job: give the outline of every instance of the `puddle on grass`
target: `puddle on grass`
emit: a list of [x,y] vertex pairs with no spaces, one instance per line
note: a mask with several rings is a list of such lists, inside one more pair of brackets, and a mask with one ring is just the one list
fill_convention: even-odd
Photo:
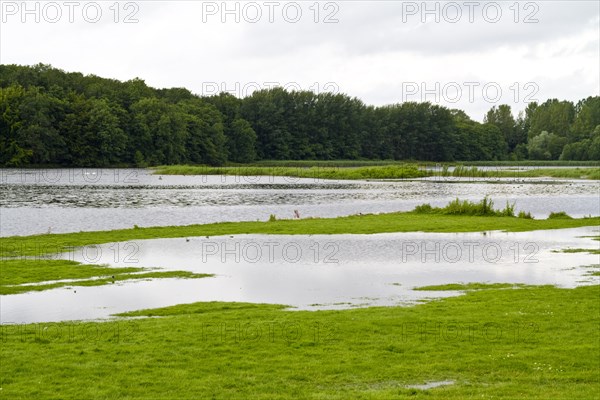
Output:
[[600,263],[600,256],[587,253],[564,253],[555,251],[568,248],[598,248],[599,242],[588,237],[600,234],[598,226],[582,228],[512,233],[494,231],[482,233],[422,233],[418,232],[363,235],[247,235],[142,240],[84,247],[61,256],[84,263],[107,264],[113,267],[141,267],[215,274],[215,277],[196,279],[158,279],[146,281],[120,282],[104,286],[62,288],[1,297],[1,323],[16,323],[100,319],[122,312],[204,301],[216,301],[285,304],[300,310],[342,309],[355,307],[408,305],[434,298],[458,295],[460,291],[414,291],[415,287],[463,282],[550,284],[570,288],[587,284],[598,284],[600,277],[587,275],[590,269],[581,267]]
[[455,381],[449,380],[443,380],[445,381],[440,381],[428,382],[424,384],[409,385],[405,386],[410,389],[414,389],[425,390],[440,387],[452,385],[456,382]]

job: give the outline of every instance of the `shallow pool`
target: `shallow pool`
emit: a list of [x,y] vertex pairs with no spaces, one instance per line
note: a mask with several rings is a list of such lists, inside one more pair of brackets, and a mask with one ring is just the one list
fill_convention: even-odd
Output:
[[68,288],[6,296],[1,297],[1,323],[16,323],[107,318],[113,313],[202,301],[224,301],[281,304],[303,310],[334,309],[373,306],[408,305],[427,299],[456,295],[461,292],[415,291],[414,287],[462,282],[549,284],[572,288],[581,285],[598,283],[598,277],[589,277],[590,268],[582,267],[600,263],[600,256],[587,253],[565,253],[556,251],[571,248],[598,248],[600,242],[584,236],[600,235],[598,226],[572,229],[508,233],[495,231],[480,233],[404,233],[361,235],[246,235],[143,240],[80,248],[61,256],[81,262],[125,266],[151,267],[216,274],[213,278],[193,279],[170,279],[125,282],[106,286]]

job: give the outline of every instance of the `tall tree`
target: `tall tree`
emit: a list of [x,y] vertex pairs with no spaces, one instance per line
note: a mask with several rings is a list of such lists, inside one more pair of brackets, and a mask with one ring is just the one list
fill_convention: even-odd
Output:
[[508,151],[512,152],[517,145],[524,142],[517,128],[517,124],[512,114],[511,107],[508,105],[502,104],[504,105],[494,106],[489,110],[484,119],[484,123],[492,124],[498,127],[508,147]]

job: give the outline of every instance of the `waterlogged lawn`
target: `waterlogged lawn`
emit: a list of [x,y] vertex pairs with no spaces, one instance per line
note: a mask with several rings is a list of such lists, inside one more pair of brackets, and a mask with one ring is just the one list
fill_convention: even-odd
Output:
[[[1,395],[11,399],[52,398],[194,399],[199,398],[232,399],[295,399],[299,398],[356,399],[423,398],[456,399],[473,398],[588,399],[600,397],[600,285],[568,289],[510,284],[460,283],[418,288],[422,290],[461,290],[466,294],[407,307],[364,308],[339,311],[287,311],[284,306],[238,303],[196,303],[127,313],[108,322],[71,322],[0,326]],[[505,216],[446,215],[442,209],[424,213],[417,212],[351,216],[338,218],[229,223],[0,238],[0,294],[10,294],[26,288],[104,284],[120,280],[162,277],[199,277],[206,276],[185,272],[150,271],[139,268],[115,268],[78,264],[71,261],[23,258],[65,251],[77,246],[155,238],[228,235],[251,233],[276,234],[327,234],[425,231],[430,232],[467,232],[491,230],[523,231],[600,225],[600,218],[538,220]],[[428,389],[417,388],[439,382],[445,385]],[[17,286],[33,282],[42,283],[35,286]],[[64,279],[70,282],[45,282]]]
[[[519,399],[591,399],[600,397],[599,371],[600,367],[600,285],[567,290],[544,286],[512,289],[481,287],[464,295],[404,308],[396,307],[311,312],[285,311],[280,306],[220,303],[200,303],[126,314],[156,318],[126,319],[100,323],[57,323],[2,327],[2,372],[0,383],[3,397],[13,399],[49,398],[78,399],[194,399],[203,398],[226,399],[380,399],[403,398],[443,399],[488,398]],[[407,386],[446,381],[446,386],[423,390]]]
[[246,234],[254,233],[259,234],[364,234],[398,232],[474,232],[491,230],[524,231],[569,228],[600,225],[600,217],[573,219],[556,218],[541,220],[503,216],[451,215],[434,213],[428,214],[409,212],[360,215],[334,218],[321,218],[294,220],[280,220],[265,222],[231,222],[183,226],[139,228],[108,231],[6,237],[0,239],[0,257],[33,256],[67,251],[74,247],[115,242],[121,242],[145,239]]
[[[21,259],[4,259],[0,268],[0,294],[3,295],[45,290],[68,286],[98,286],[132,279],[183,278],[200,278],[210,276],[205,274],[196,274],[185,271],[152,271],[142,268],[114,268],[96,265],[87,265],[67,260]],[[24,284],[38,283],[34,285],[24,285]],[[59,280],[63,282],[52,282]]]
[[462,291],[471,290],[498,289],[514,289],[518,288],[535,287],[522,284],[494,283],[495,284],[479,283],[469,283],[465,284],[455,283],[457,284],[435,285],[423,286],[414,288],[414,290],[429,291],[453,291],[458,290]]

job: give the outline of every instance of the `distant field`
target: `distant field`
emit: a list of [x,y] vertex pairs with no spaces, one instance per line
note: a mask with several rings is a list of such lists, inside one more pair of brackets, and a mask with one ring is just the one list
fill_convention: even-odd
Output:
[[352,167],[382,165],[396,165],[415,164],[423,166],[450,165],[489,166],[587,166],[591,166],[600,167],[600,161],[571,161],[549,160],[550,161],[536,160],[506,161],[461,161],[447,162],[425,161],[413,161],[409,160],[405,161],[393,160],[265,160],[247,164],[235,164],[231,166],[269,166],[292,167],[326,166],[345,167]]
[[307,166],[238,166],[222,167],[178,165],[172,166],[163,166],[154,168],[155,174],[166,175],[227,175],[250,176],[283,176],[318,179],[362,180],[367,179],[409,179],[420,178],[429,176],[487,178],[512,178],[535,177],[546,177],[568,179],[600,179],[600,167],[546,168],[538,168],[522,170],[509,170],[505,169],[489,170],[480,169],[474,166],[460,166],[441,165],[437,170],[427,170],[416,164],[403,164],[360,166]]
[[384,165],[386,166],[353,167],[329,167],[325,166],[313,167],[299,167],[259,166],[253,167],[249,166],[229,167],[189,166],[165,166],[156,168],[154,173],[165,175],[229,175],[252,176],[286,176],[319,179],[346,179],[350,180],[371,179],[404,179],[425,177],[431,175],[427,171],[420,169],[415,165]]

